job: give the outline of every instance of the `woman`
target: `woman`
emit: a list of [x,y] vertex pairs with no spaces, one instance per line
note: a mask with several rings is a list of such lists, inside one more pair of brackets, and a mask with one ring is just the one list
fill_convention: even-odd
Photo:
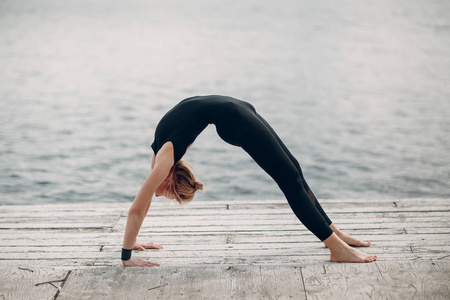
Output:
[[302,171],[299,164],[267,122],[257,113],[252,105],[246,102],[225,96],[198,96],[183,100],[169,111],[161,120],[156,129],[154,141],[152,147],[154,154],[152,161],[152,169],[136,197],[128,213],[122,252],[122,262],[124,266],[157,266],[159,264],[137,258],[131,258],[131,249],[162,248],[161,246],[153,243],[143,244],[135,240],[150,206],[153,194],[157,196],[163,195],[180,203],[191,201],[196,191],[203,189],[203,185],[197,181],[186,163],[181,159],[199,134],[210,124],[215,124],[217,132],[223,140],[233,145],[242,147],[255,161],[263,169],[274,179],[286,197],[292,209],[301,222],[329,248],[331,261],[340,262],[373,262],[377,258],[349,246],[369,246],[371,242],[364,242],[340,231],[331,221],[325,213],[303,177]]

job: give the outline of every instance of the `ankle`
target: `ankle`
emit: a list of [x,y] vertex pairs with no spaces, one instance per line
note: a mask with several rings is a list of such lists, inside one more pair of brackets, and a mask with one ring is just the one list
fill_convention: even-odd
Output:
[[323,242],[330,250],[335,249],[346,247],[347,245],[336,233],[332,233],[327,239],[323,241]]
[[331,227],[332,231],[338,235],[341,235],[342,233],[339,228],[335,225],[334,224],[330,224],[330,229]]

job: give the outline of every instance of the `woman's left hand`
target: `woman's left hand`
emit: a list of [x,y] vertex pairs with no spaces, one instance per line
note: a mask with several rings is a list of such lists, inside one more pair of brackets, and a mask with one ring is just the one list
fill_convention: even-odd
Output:
[[145,249],[163,249],[163,246],[160,245],[155,243],[143,243],[136,241],[132,249],[135,250],[145,251]]

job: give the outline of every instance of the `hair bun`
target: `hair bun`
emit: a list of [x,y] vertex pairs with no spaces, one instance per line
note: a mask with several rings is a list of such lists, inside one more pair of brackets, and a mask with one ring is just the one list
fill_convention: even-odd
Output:
[[200,181],[196,181],[194,186],[195,190],[203,190],[204,188],[203,182],[202,184]]

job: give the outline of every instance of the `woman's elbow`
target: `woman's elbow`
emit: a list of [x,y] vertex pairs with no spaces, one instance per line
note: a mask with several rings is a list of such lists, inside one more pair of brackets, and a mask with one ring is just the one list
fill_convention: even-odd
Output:
[[145,217],[146,210],[144,209],[146,208],[133,207],[133,206],[129,209],[128,213],[128,217],[136,217],[141,218]]

